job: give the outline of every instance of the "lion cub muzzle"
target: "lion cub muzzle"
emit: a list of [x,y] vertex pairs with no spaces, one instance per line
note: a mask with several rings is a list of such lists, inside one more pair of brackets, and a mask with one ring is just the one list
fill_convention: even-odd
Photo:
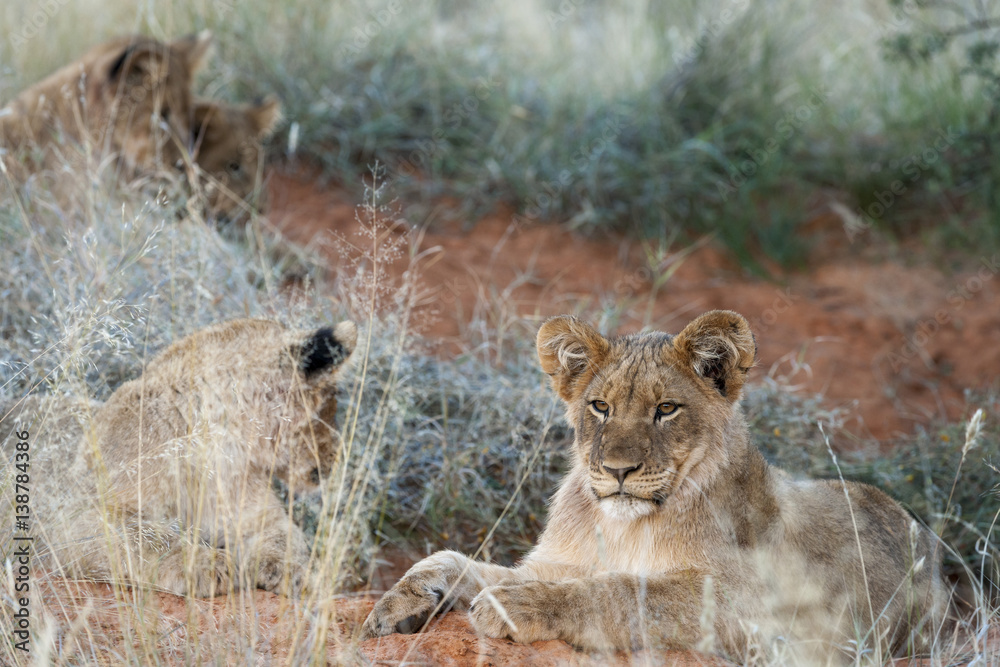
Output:
[[641,478],[643,469],[643,462],[636,457],[628,456],[604,456],[600,450],[601,446],[595,446],[591,458],[590,474],[595,493],[601,498],[613,495],[632,495],[637,491],[635,482]]
[[591,488],[600,505],[602,511],[611,516],[623,519],[634,519],[654,512],[662,503],[663,495],[661,489],[644,478],[645,467],[643,463],[624,461],[617,459],[604,459],[597,468],[591,467],[590,478]]
[[636,434],[635,429],[612,423],[601,424],[590,448],[589,473],[591,489],[605,512],[614,507],[613,514],[619,516],[621,508],[627,509],[626,514],[640,516],[653,512],[663,501],[667,494],[670,477],[659,473],[660,466],[648,456],[655,445],[642,433]]
[[642,467],[642,463],[620,466],[622,467],[610,467],[606,461],[602,466],[604,471],[616,478],[618,480],[620,492],[624,492],[624,488],[625,478],[631,473]]

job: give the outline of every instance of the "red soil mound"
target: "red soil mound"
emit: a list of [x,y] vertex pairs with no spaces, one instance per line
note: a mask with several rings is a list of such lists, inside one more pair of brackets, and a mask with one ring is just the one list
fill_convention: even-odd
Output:
[[[749,276],[708,243],[690,253],[669,280],[654,288],[661,270],[650,268],[639,243],[618,237],[585,238],[557,224],[519,225],[510,213],[500,212],[468,225],[446,219],[423,231],[418,250],[426,254],[419,273],[426,293],[424,334],[439,339],[446,354],[449,340],[457,346],[473,314],[502,317],[502,311],[537,318],[565,312],[593,312],[609,302],[627,308],[621,330],[635,329],[646,321],[673,332],[702,311],[715,308],[735,309],[752,321],[759,347],[759,377],[768,372],[807,392],[824,394],[829,406],[848,409],[850,430],[859,436],[885,440],[911,433],[915,426],[937,418],[959,419],[965,407],[964,392],[995,381],[1000,367],[1000,257],[983,257],[951,275],[926,265],[907,266],[898,261],[864,259],[864,252],[845,252],[846,238],[834,216],[820,216],[811,225],[827,234],[823,244],[829,257],[812,257],[810,271],[784,274],[780,283]],[[320,188],[308,177],[277,173],[272,180],[272,221],[291,239],[302,244],[326,240],[325,248],[335,268],[344,241],[357,238],[356,202],[339,188]]]

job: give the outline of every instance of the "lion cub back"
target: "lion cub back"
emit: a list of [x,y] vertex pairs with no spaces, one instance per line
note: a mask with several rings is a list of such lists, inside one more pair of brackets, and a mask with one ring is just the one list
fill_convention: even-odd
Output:
[[84,442],[80,460],[92,470],[103,468],[119,503],[138,502],[138,471],[141,467],[147,502],[160,497],[166,505],[174,505],[178,483],[185,488],[238,488],[249,483],[270,487],[270,472],[302,490],[313,489],[332,467],[341,443],[335,428],[337,384],[357,334],[350,323],[314,331],[291,330],[278,323],[264,320],[238,320],[200,330],[167,348],[148,364],[142,376],[120,386],[94,418],[94,443]]
[[794,481],[783,475],[776,487],[784,528],[784,565],[773,570],[783,572],[779,587],[786,597],[782,606],[787,606],[810,586],[806,582],[822,582],[822,588],[805,591],[821,600],[828,609],[838,608],[848,617],[864,619],[868,627],[885,634],[886,644],[897,649],[920,638],[927,640],[939,626],[947,610],[948,597],[941,571],[942,549],[933,534],[917,522],[902,506],[881,490],[864,483],[835,480]]
[[303,537],[272,489],[272,478],[281,479],[294,497],[316,491],[331,472],[340,454],[341,442],[336,422],[338,384],[356,343],[357,329],[349,320],[334,327],[302,330],[263,320],[237,320],[203,329],[174,343],[149,362],[141,376],[122,385],[102,404],[69,397],[29,397],[0,414],[5,456],[0,468],[0,527],[8,525],[15,512],[9,491],[15,457],[8,451],[16,442],[15,430],[32,432],[32,475],[39,485],[31,496],[39,500],[33,525],[40,553],[71,575],[100,580],[139,580],[179,594],[212,595],[247,582],[280,591],[287,573],[293,589],[300,591],[310,554]]

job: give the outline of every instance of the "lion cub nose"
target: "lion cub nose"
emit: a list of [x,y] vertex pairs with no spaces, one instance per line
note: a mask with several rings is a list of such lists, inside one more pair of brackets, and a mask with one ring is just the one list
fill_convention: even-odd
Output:
[[640,468],[642,464],[641,463],[636,465],[624,467],[613,468],[606,465],[603,466],[605,471],[615,477],[618,481],[620,486],[623,485],[625,478],[631,473]]

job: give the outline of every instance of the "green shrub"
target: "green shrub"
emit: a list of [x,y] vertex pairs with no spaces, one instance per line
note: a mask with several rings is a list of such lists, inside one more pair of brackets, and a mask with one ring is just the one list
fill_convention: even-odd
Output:
[[929,106],[912,119],[924,127],[923,140],[905,142],[898,140],[921,131],[916,127],[905,128],[910,123],[901,117],[903,131],[888,156],[899,164],[916,148],[929,151],[926,128],[947,127],[951,143],[919,184],[925,199],[951,214],[936,225],[945,241],[966,248],[997,247],[1000,242],[1000,76],[1000,14],[989,4],[970,1],[950,2],[939,0],[889,0],[893,18],[882,39],[884,57],[900,71],[932,77],[935,71],[944,71],[950,76],[949,89],[941,98],[959,107],[942,115],[940,105]]

